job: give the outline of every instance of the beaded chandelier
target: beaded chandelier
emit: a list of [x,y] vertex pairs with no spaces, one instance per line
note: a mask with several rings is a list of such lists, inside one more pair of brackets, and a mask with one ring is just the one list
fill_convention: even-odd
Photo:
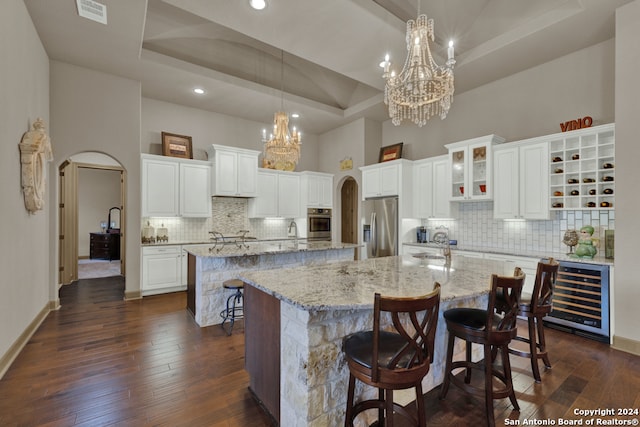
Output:
[[288,126],[289,118],[284,111],[284,51],[281,51],[281,111],[276,112],[274,116],[274,130],[267,140],[265,129],[263,132],[262,142],[264,143],[264,157],[268,164],[272,165],[277,169],[294,170],[296,165],[300,158],[301,150],[301,133],[294,128],[290,134]]
[[434,40],[434,29],[433,20],[420,13],[416,21],[410,19],[407,23],[406,41],[408,53],[402,71],[397,75],[389,69],[391,64],[387,54],[381,65],[384,69],[383,77],[386,81],[384,96],[384,101],[388,106],[389,115],[394,125],[398,126],[404,120],[411,120],[421,128],[431,116],[438,114],[442,120],[446,117],[453,100],[454,86],[453,68],[455,64],[453,42],[449,42],[448,59],[445,67],[437,65],[432,56],[428,39]]
[[288,115],[284,112],[280,111],[275,113],[274,120],[274,132],[267,141],[265,133],[263,134],[264,150],[265,159],[275,164],[291,164],[295,165],[300,159],[301,147],[301,135],[294,126],[292,133],[289,132],[288,124],[289,120]]

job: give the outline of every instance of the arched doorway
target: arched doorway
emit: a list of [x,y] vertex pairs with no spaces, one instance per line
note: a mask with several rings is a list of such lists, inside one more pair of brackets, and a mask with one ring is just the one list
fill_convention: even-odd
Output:
[[[358,243],[358,185],[355,179],[349,176],[343,182],[341,189],[341,241],[345,243]],[[356,259],[359,258],[359,254],[356,250]]]
[[[124,231],[125,227],[124,214],[125,187],[126,173],[119,162],[107,155],[100,153],[86,152],[74,155],[60,165],[59,170],[59,228],[59,281],[61,285],[68,284],[79,279],[79,263],[91,258],[89,246],[89,235],[110,233],[110,239],[117,248],[112,248],[117,252],[117,256],[109,257],[109,263],[104,265],[93,265],[84,278],[114,275],[125,275]],[[110,194],[110,198],[104,195]]]

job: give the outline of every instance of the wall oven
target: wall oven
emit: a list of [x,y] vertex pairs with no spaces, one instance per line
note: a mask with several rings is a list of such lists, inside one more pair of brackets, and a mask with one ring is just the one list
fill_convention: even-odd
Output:
[[307,239],[316,241],[320,240],[329,241],[331,240],[331,209],[315,208],[309,208],[307,216],[308,228]]

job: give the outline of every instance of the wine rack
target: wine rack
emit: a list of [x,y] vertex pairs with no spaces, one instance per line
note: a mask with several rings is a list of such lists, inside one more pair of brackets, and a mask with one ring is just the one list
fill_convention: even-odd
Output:
[[614,155],[615,137],[614,123],[558,134],[550,140],[550,194],[552,210],[606,210],[613,209],[615,205],[615,159]]

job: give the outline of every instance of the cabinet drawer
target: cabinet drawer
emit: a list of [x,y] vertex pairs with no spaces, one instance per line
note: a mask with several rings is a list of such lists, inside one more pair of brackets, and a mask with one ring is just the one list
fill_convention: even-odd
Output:
[[100,242],[104,242],[108,244],[109,241],[111,236],[108,234],[92,234],[94,233],[90,234],[90,242],[96,242],[96,243]]
[[180,254],[180,245],[171,245],[169,246],[165,246],[143,247],[142,252],[143,256],[154,255],[161,255]]
[[110,246],[110,242],[91,242],[90,247],[94,249],[105,248],[109,248]]

